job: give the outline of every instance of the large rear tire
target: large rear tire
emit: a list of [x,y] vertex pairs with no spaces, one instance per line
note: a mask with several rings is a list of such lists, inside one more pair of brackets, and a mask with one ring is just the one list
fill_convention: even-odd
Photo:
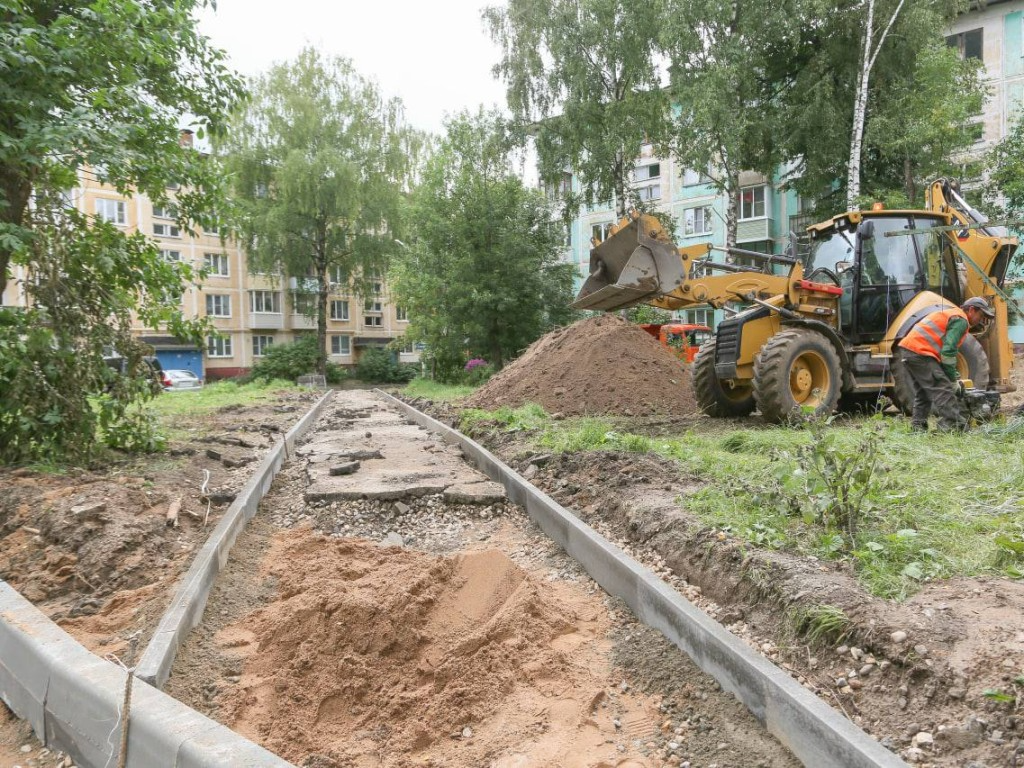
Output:
[[756,405],[751,386],[731,387],[723,384],[717,375],[715,368],[716,340],[710,339],[701,346],[694,359],[692,367],[692,383],[696,401],[702,412],[712,417],[743,417],[752,413]]
[[[958,352],[957,367],[961,378],[971,380],[974,387],[987,390],[990,379],[990,365],[983,347],[975,337],[969,334],[965,338]],[[890,364],[894,385],[892,391],[894,403],[907,416],[912,415],[914,399],[914,388],[902,363],[900,351],[895,347],[894,355]]]
[[829,415],[834,411],[841,392],[842,372],[838,354],[828,338],[813,330],[799,328],[782,331],[768,340],[755,358],[753,386],[755,400],[765,420],[771,423],[783,423],[796,416],[816,417]]

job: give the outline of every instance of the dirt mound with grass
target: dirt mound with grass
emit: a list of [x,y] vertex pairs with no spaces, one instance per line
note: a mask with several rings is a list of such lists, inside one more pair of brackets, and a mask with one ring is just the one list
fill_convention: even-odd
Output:
[[467,401],[468,406],[492,410],[505,406],[517,407],[529,402],[537,403],[550,413],[563,415],[690,416],[699,412],[690,386],[690,374],[679,359],[638,326],[613,315],[603,315],[584,320],[549,333],[530,346],[523,355],[492,378]]

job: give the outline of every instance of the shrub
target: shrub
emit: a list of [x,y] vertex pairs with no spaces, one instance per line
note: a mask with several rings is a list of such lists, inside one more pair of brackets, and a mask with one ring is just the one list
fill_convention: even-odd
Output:
[[[318,354],[318,339],[314,336],[304,336],[291,343],[270,346],[262,360],[254,365],[250,373],[251,380],[262,380],[285,379],[294,382],[298,377],[315,371]],[[328,362],[326,376],[328,383],[338,383],[344,379],[346,372],[339,366]]]
[[484,360],[480,358],[475,358],[468,361],[464,367],[464,372],[463,379],[465,383],[473,386],[481,384],[488,380],[496,371],[495,367],[489,364]]
[[359,379],[367,382],[390,383],[407,383],[418,375],[418,366],[413,364],[402,365],[395,360],[393,354],[384,349],[372,348],[363,352],[357,365],[356,374]]

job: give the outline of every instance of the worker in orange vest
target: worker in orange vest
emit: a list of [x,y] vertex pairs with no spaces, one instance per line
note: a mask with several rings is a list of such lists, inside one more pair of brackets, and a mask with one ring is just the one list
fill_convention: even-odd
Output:
[[961,431],[967,428],[967,420],[962,413],[957,400],[957,381],[959,377],[956,364],[958,351],[970,328],[983,324],[995,316],[995,312],[983,298],[976,297],[966,300],[960,308],[952,307],[935,311],[918,321],[899,343],[903,364],[913,386],[914,398],[911,428],[927,432],[927,420],[930,413],[936,414],[940,431]]

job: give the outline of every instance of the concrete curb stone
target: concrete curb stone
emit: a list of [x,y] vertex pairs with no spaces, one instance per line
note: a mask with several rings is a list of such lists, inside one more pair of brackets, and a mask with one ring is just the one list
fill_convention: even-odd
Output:
[[749,647],[650,571],[536,488],[476,442],[379,389],[377,393],[402,410],[413,421],[459,447],[481,472],[506,487],[510,500],[524,507],[531,518],[608,592],[625,600],[640,621],[658,630],[694,660],[697,665],[745,704],[758,720],[808,768],[906,768],[907,764]]
[[201,619],[210,591],[217,576],[226,563],[236,538],[256,512],[260,501],[270,488],[278,471],[286,459],[294,454],[296,443],[314,423],[334,393],[329,391],[319,399],[270,451],[244,486],[196,556],[191,566],[181,579],[170,605],[141,656],[135,673],[138,678],[159,688],[169,677],[177,651],[191,630]]

